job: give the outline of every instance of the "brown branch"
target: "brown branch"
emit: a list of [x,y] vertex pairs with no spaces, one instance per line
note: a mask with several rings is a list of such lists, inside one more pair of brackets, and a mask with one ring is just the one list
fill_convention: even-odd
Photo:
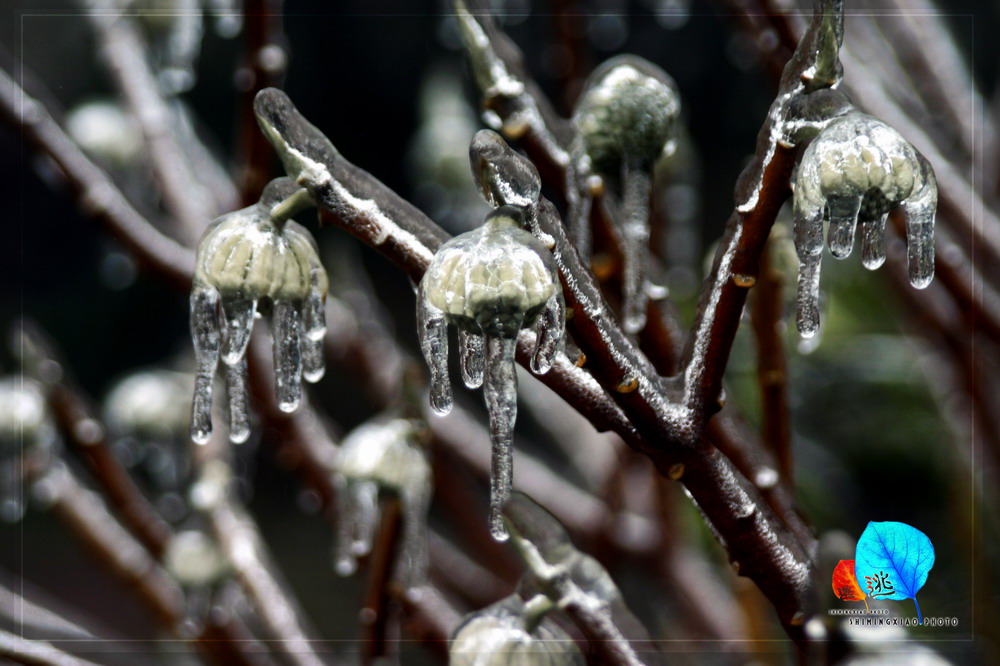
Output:
[[782,275],[772,267],[770,245],[765,245],[760,261],[760,275],[751,305],[751,319],[757,347],[757,375],[761,396],[763,424],[762,429],[763,442],[774,452],[780,476],[791,483],[793,475],[791,432],[788,398],[788,379],[782,332]]
[[394,584],[393,577],[401,542],[402,522],[402,511],[399,497],[390,497],[380,502],[380,512],[381,524],[373,546],[369,569],[369,577],[361,614],[362,628],[361,662],[363,666],[370,666],[390,656],[392,650],[388,644],[389,623],[392,613],[390,589]]
[[178,129],[175,114],[161,94],[155,76],[148,63],[142,37],[132,17],[91,11],[88,15],[97,37],[102,57],[118,89],[143,132],[152,168],[167,208],[179,224],[179,233],[186,243],[193,244],[216,212],[202,183],[195,177],[178,138]]
[[54,510],[90,551],[116,575],[130,586],[151,610],[158,621],[178,635],[182,635],[184,616],[183,594],[180,589],[139,543],[110,514],[100,495],[84,487],[64,463],[58,461],[47,470],[29,467],[28,477],[37,483],[43,484],[52,494]]
[[281,0],[246,0],[244,8],[244,42],[243,63],[237,75],[241,82],[240,101],[238,111],[241,172],[239,178],[241,206],[248,206],[257,202],[261,192],[272,176],[274,155],[268,142],[258,129],[253,110],[253,98],[259,90],[273,86],[281,86],[287,61],[282,28]]
[[64,382],[52,386],[49,395],[49,402],[60,428],[76,452],[81,456],[104,490],[105,495],[136,537],[157,560],[161,559],[172,536],[170,529],[115,457],[109,446],[105,428],[91,411],[82,397]]
[[193,273],[194,254],[158,231],[132,206],[103,170],[90,161],[56,123],[40,103],[28,96],[6,71],[0,70],[0,114],[7,123],[21,130],[23,138],[52,159],[59,168],[74,192],[84,213],[101,221],[106,227],[140,263],[181,289],[189,290]]

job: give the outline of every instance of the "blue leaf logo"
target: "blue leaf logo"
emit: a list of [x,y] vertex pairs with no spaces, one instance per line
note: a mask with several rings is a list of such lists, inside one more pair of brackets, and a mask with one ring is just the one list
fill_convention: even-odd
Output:
[[925,583],[935,560],[934,548],[929,538],[921,531],[907,524],[898,522],[869,522],[856,547],[855,562],[856,577],[861,587],[870,598],[896,600],[912,598],[918,614],[918,620],[922,625],[922,615],[915,596]]

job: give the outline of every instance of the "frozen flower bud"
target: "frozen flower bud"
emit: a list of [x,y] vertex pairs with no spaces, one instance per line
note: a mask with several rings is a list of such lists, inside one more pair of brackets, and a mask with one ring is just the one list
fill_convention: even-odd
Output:
[[341,575],[350,575],[356,568],[356,558],[369,554],[378,522],[378,498],[380,489],[396,494],[402,504],[402,538],[397,577],[409,587],[420,583],[425,576],[427,563],[426,518],[432,491],[431,469],[420,439],[422,424],[406,419],[377,420],[358,427],[345,439],[339,451],[338,466],[336,569]]
[[[580,135],[582,145],[575,148],[576,188],[587,188],[588,170],[599,175],[617,191],[624,204],[621,218],[624,260],[623,269],[623,325],[626,331],[635,334],[643,329],[646,319],[646,266],[650,234],[650,202],[654,166],[659,155],[674,148],[674,127],[680,111],[680,98],[673,80],[658,67],[636,56],[624,55],[606,61],[591,74],[574,111],[573,121]],[[577,244],[582,256],[589,258],[590,244],[587,209],[576,205],[570,215]],[[580,192],[579,197],[586,200],[589,195]]]
[[167,571],[185,587],[202,587],[210,585],[220,580],[230,572],[229,564],[217,545],[208,535],[201,531],[192,529],[178,532],[170,541],[164,556],[164,565]]
[[104,402],[104,417],[114,440],[114,451],[126,466],[140,469],[155,488],[163,493],[159,500],[169,507],[183,502],[174,493],[184,486],[190,472],[188,433],[190,424],[189,400],[193,389],[193,376],[165,370],[153,370],[130,374],[114,385]]
[[489,414],[493,456],[491,499],[491,530],[497,539],[506,539],[499,508],[509,494],[512,470],[511,453],[513,428],[516,417],[516,379],[514,360],[517,336],[522,328],[536,327],[536,344],[531,364],[534,372],[541,374],[549,370],[563,337],[565,325],[563,297],[553,256],[537,238],[521,227],[522,215],[518,208],[503,205],[489,214],[483,227],[458,236],[443,245],[433,259],[420,284],[418,296],[418,329],[422,350],[431,370],[431,406],[437,413],[448,414],[453,403],[447,371],[447,323],[458,327],[463,380],[470,389],[485,384],[484,392]]
[[852,111],[832,121],[818,133],[803,154],[794,180],[795,245],[800,259],[797,322],[800,333],[806,337],[814,335],[819,326],[818,306],[820,262],[823,245],[823,223],[830,222],[827,241],[832,256],[841,260],[849,255],[853,249],[856,224],[862,225],[862,262],[867,269],[875,269],[885,261],[885,230],[887,214],[897,206],[901,209],[906,226],[910,283],[917,288],[925,288],[933,278],[934,266],[933,228],[937,199],[936,182],[932,168],[925,158],[895,130],[879,120],[863,113]]
[[453,666],[511,666],[518,665],[547,666],[582,666],[585,662],[574,641],[555,624],[544,618],[544,611],[551,607],[546,604],[541,613],[533,609],[535,599],[526,603],[515,594],[492,605],[466,616],[453,635],[449,648],[449,663]]
[[0,377],[0,520],[7,522],[16,522],[23,516],[25,509],[23,481],[24,467],[22,462],[25,456],[41,449],[50,449],[55,441],[55,429],[50,416],[42,387],[36,381],[20,376]]
[[584,91],[574,108],[573,121],[583,140],[595,172],[616,180],[623,167],[627,164],[647,170],[652,168],[656,160],[672,140],[674,124],[680,111],[680,99],[675,83],[662,69],[644,59],[631,55],[623,55],[608,60],[594,70],[586,82]]
[[289,179],[278,179],[267,185],[258,204],[223,216],[211,224],[199,242],[191,304],[191,323],[196,353],[197,371],[191,431],[194,442],[205,443],[211,432],[211,399],[213,379],[220,355],[224,366],[229,397],[230,439],[235,442],[245,441],[249,435],[245,353],[256,313],[271,314],[278,405],[285,412],[295,411],[301,398],[301,378],[314,383],[324,375],[322,343],[325,332],[325,300],[329,282],[310,232],[287,218],[311,200]]
[[112,429],[118,433],[146,440],[170,441],[188,430],[190,414],[184,402],[191,391],[190,375],[164,370],[154,370],[135,373],[127,376],[113,386],[104,403],[105,420]]
[[141,130],[133,119],[117,104],[111,101],[92,101],[74,107],[67,116],[66,123],[67,131],[77,144],[81,146],[87,153],[101,161],[114,167],[123,168],[133,165],[140,156],[144,142]]

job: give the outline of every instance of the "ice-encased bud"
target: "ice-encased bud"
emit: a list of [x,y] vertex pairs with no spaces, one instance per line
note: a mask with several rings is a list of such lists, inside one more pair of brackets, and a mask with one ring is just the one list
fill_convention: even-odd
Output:
[[588,181],[591,174],[598,174],[622,199],[621,228],[623,246],[623,296],[622,321],[626,332],[634,334],[642,330],[646,320],[646,280],[650,233],[650,204],[654,166],[660,155],[674,148],[674,129],[680,110],[680,98],[674,81],[657,66],[636,56],[624,55],[607,60],[592,73],[574,110],[573,121],[581,138],[574,148],[575,193],[571,198],[569,217],[577,246],[583,259],[589,259],[590,246]]
[[917,288],[925,288],[934,274],[934,219],[937,201],[937,189],[933,169],[923,156],[895,130],[876,118],[854,110],[832,121],[818,133],[803,154],[794,181],[794,239],[800,262],[797,317],[798,330],[805,338],[814,335],[819,327],[819,281],[824,222],[829,221],[827,241],[831,254],[838,259],[847,258],[853,249],[856,224],[861,223],[863,265],[870,270],[878,267],[885,261],[885,231],[887,214],[897,206],[901,208],[906,226],[910,283]]
[[512,440],[517,408],[517,386],[514,357],[519,330],[536,325],[536,345],[531,366],[540,375],[550,368],[563,339],[565,326],[564,303],[554,258],[541,241],[521,227],[522,211],[514,206],[501,206],[489,214],[483,227],[455,237],[440,248],[424,275],[418,290],[418,332],[422,350],[431,371],[431,407],[441,415],[450,412],[452,401],[447,362],[447,323],[454,324],[460,331],[462,374],[467,386],[474,387],[482,382],[489,417],[493,459],[491,478],[490,531],[498,541],[506,538],[499,509],[510,493],[512,481]]
[[422,293],[431,305],[444,313],[449,322],[461,328],[490,336],[514,338],[521,329],[532,325],[551,297],[561,294],[555,264],[551,254],[534,236],[521,227],[521,214],[516,208],[504,206],[492,211],[481,228],[457,236],[443,245],[433,259],[421,282]]
[[485,608],[467,615],[453,633],[449,647],[449,663],[453,666],[509,666],[527,664],[534,666],[582,666],[585,662],[574,641],[557,625],[549,620],[535,617],[523,600],[515,594]]
[[302,189],[285,177],[269,183],[257,204],[221,217],[208,227],[198,246],[191,304],[191,326],[195,345],[197,369],[191,438],[203,444],[211,434],[211,399],[213,378],[220,358],[227,367],[225,375],[230,405],[230,440],[240,443],[249,436],[245,355],[256,313],[271,314],[274,344],[276,387],[279,408],[288,413],[297,409],[301,395],[301,378],[314,383],[323,376],[322,340],[326,330],[324,308],[329,282],[310,232],[287,218],[312,201]]
[[114,385],[104,401],[104,418],[113,439],[115,452],[126,466],[140,468],[158,491],[173,492],[182,489],[190,472],[188,433],[190,422],[188,400],[193,388],[193,376],[166,370],[149,370],[128,375]]
[[573,122],[583,139],[586,152],[596,173],[617,180],[623,168],[631,162],[635,168],[650,169],[672,138],[673,128],[680,110],[680,99],[675,82],[659,67],[635,55],[621,55],[605,61],[588,77],[584,90],[574,109]]
[[365,556],[370,552],[379,521],[378,496],[382,490],[396,494],[400,499],[402,511],[402,540],[396,568],[396,577],[408,587],[421,584],[426,575],[427,561],[426,520],[432,492],[432,474],[425,450],[419,440],[422,424],[407,419],[393,418],[376,420],[359,426],[345,438],[338,454],[337,528],[335,550],[335,569],[342,575],[349,575],[356,570],[356,558]]
[[66,120],[66,130],[77,144],[81,146],[88,154],[113,167],[122,168],[135,164],[142,152],[144,141],[141,129],[132,117],[125,112],[120,105],[112,101],[95,100],[75,106],[68,114]]
[[528,208],[536,204],[541,194],[541,181],[536,168],[528,159],[512,151],[500,135],[491,130],[485,129],[477,132],[474,136],[469,148],[470,162],[474,179],[485,201],[492,206],[512,205],[521,208]]
[[165,569],[184,587],[204,587],[216,583],[230,572],[229,563],[214,540],[201,530],[189,529],[177,533],[170,539],[163,559]]
[[623,641],[630,640],[647,641],[650,637],[648,631],[625,604],[624,598],[606,569],[594,558],[576,548],[563,527],[556,518],[524,493],[514,493],[503,507],[503,516],[513,544],[529,568],[517,589],[524,598],[543,593],[559,606],[572,600],[578,603],[585,603],[595,615],[602,616],[607,627],[617,627]]
[[26,455],[41,448],[51,447],[55,441],[55,428],[48,409],[45,394],[41,386],[34,380],[19,376],[0,377],[0,522],[16,522],[24,515],[26,490],[23,484],[23,460]]

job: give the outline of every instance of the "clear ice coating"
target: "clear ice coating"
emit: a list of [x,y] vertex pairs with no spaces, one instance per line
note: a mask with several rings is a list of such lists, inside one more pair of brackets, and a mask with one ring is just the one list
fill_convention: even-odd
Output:
[[622,202],[621,227],[624,260],[623,291],[623,326],[628,333],[638,333],[645,326],[647,297],[645,292],[646,262],[649,249],[652,174],[656,159],[667,150],[672,150],[675,123],[680,111],[680,98],[674,81],[657,66],[639,57],[624,54],[606,61],[592,73],[574,110],[573,119],[579,138],[573,149],[572,173],[568,187],[575,190],[568,198],[570,206],[568,214],[578,251],[585,260],[589,259],[590,249],[589,208],[591,175],[596,175],[619,196]]
[[819,278],[823,244],[822,231],[824,220],[829,222],[827,241],[831,254],[839,260],[852,253],[857,223],[861,224],[862,264],[870,270],[884,264],[886,219],[892,209],[899,207],[905,220],[910,283],[917,288],[925,288],[934,276],[934,219],[937,201],[937,188],[933,170],[924,157],[896,131],[876,118],[852,110],[832,121],[817,134],[805,151],[799,164],[794,183],[795,242],[800,261],[797,304],[797,325],[802,337],[814,336],[819,327]]
[[546,246],[522,226],[524,218],[520,208],[503,205],[490,213],[482,227],[458,236],[441,246],[419,284],[417,309],[418,331],[422,350],[431,372],[430,406],[442,415],[451,410],[452,398],[447,365],[447,323],[458,327],[462,374],[467,387],[482,385],[490,422],[492,453],[490,532],[498,540],[506,539],[500,509],[511,491],[513,432],[517,408],[517,386],[514,355],[519,331],[538,325],[531,368],[541,374],[549,369],[564,336],[565,320],[562,292],[553,258]]
[[326,331],[325,308],[328,280],[310,232],[288,219],[309,197],[302,197],[302,189],[286,177],[269,183],[257,204],[220,217],[209,226],[199,243],[191,305],[191,327],[196,355],[196,376],[190,435],[195,442],[207,443],[212,431],[212,397],[215,374],[220,358],[223,362],[228,401],[230,440],[237,444],[246,440],[250,433],[246,352],[257,313],[271,312],[276,390],[279,408],[287,412],[295,411],[301,401],[301,379],[315,383],[324,375],[323,340]]
[[481,333],[459,328],[458,335],[460,354],[460,366],[464,383],[470,389],[478,388],[483,384],[485,368],[485,338]]
[[219,357],[220,335],[218,321],[219,293],[213,289],[195,287],[190,299],[191,309],[191,331],[195,349],[196,369],[191,428],[191,436],[193,441],[199,444],[208,443],[212,430],[211,414],[214,379]]
[[517,413],[517,381],[514,356],[516,348],[516,338],[501,338],[489,338],[487,345],[487,371],[484,388],[484,395],[490,424],[489,428],[492,448],[490,509],[489,522],[491,535],[498,541],[506,540],[508,535],[503,524],[502,507],[511,494],[513,475],[513,431]]
[[336,476],[337,484],[337,526],[334,551],[335,568],[339,575],[350,575],[357,569],[357,559],[370,553],[379,522],[379,494],[381,490],[396,494],[402,503],[402,539],[395,576],[407,587],[419,585],[425,579],[427,564],[427,516],[432,490],[430,466],[418,436],[422,424],[402,418],[380,418],[360,426],[346,437],[339,451]]
[[549,666],[583,666],[585,659],[573,640],[556,624],[544,616],[554,606],[545,600],[534,597],[526,602],[516,593],[487,607],[465,616],[454,632],[449,643],[449,665],[454,666],[477,666],[485,664],[545,664]]
[[523,596],[542,592],[558,607],[576,606],[579,614],[585,616],[590,630],[616,645],[624,663],[641,664],[629,641],[649,642],[650,634],[626,605],[623,597],[607,570],[594,558],[576,549],[565,530],[556,518],[524,493],[514,493],[503,509],[503,517],[509,528],[513,544],[528,567],[528,572],[517,587]]

